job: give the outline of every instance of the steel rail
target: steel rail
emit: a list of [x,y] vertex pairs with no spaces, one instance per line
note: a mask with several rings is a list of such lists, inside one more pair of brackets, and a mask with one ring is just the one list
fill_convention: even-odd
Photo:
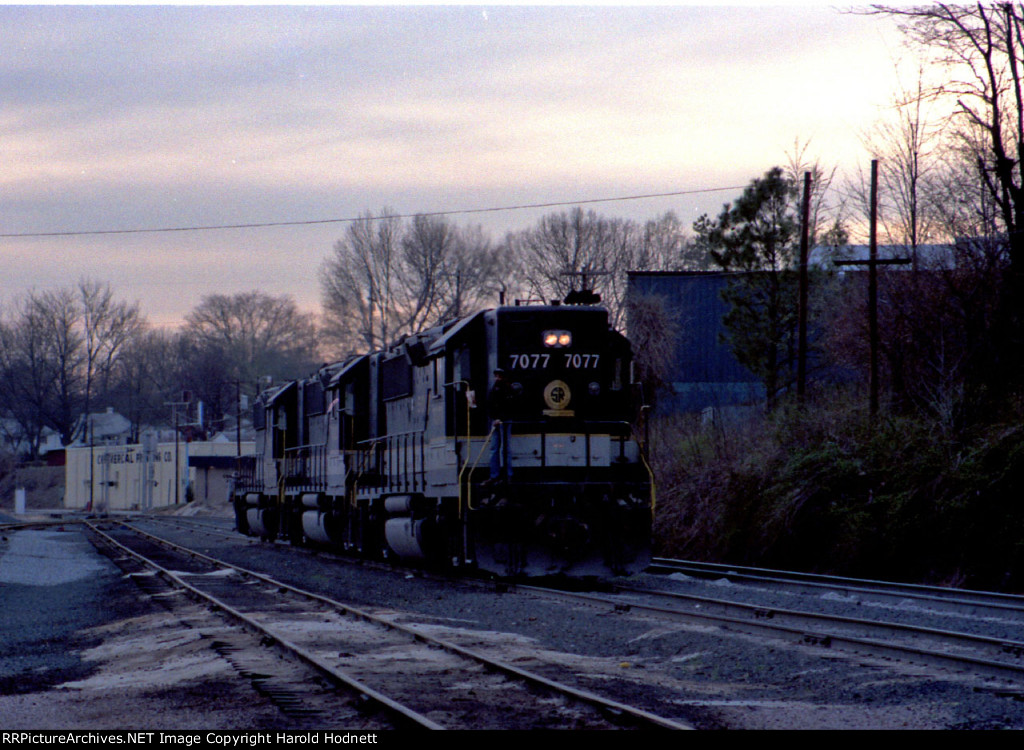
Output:
[[905,634],[925,637],[946,642],[954,646],[975,648],[1024,656],[1024,642],[903,623],[898,623],[824,613],[788,609],[678,593],[652,590],[620,584],[615,589],[633,594],[667,598],[696,603],[700,606],[711,606],[730,607],[745,612],[753,613],[755,617],[770,618],[778,617],[797,621],[805,620],[879,631],[884,634]]
[[[259,538],[241,534],[224,526],[213,523],[207,523],[188,517],[147,515],[142,517],[147,522],[157,521],[162,524],[195,533],[241,541],[250,544],[258,544],[262,543]],[[126,524],[136,522],[139,518],[133,518],[122,521]]]
[[0,523],[0,533],[40,527],[45,527],[67,525],[80,523],[82,519],[76,518],[38,518],[36,519],[19,521],[7,523]]
[[607,716],[619,720],[625,719],[634,724],[647,727],[680,730],[693,729],[690,725],[671,719],[558,682],[498,660],[451,642],[423,632],[412,627],[391,621],[317,593],[298,588],[261,573],[217,559],[133,527],[129,527],[133,532],[212,564],[233,570],[242,575],[254,578],[284,591],[309,599],[363,620],[400,632],[417,641],[443,649],[451,653],[476,662],[492,670],[595,707]]
[[[337,685],[353,690],[386,709],[401,720],[420,728],[440,730],[444,727],[365,684],[342,671],[325,663],[313,654],[299,646],[277,631],[262,624],[213,596],[202,591],[185,581],[178,575],[114,539],[91,522],[87,521],[86,525],[109,545],[120,550],[153,569],[174,585],[188,592],[191,596],[228,615],[251,630],[268,638],[276,645],[295,656]],[[175,545],[188,554],[206,557]],[[151,536],[133,529],[135,533]]]
[[[1024,656],[1024,642],[912,625],[794,610],[677,593],[652,590],[617,583],[614,589],[636,595],[660,596],[694,603],[698,606],[714,607],[752,616],[755,621],[773,619],[831,624],[835,623],[853,627],[864,628],[885,634],[904,634],[942,640],[957,647],[978,648],[993,652]],[[1006,676],[1001,668],[1004,664],[1011,670],[1010,675],[1017,680],[1024,671],[1024,667],[988,659],[979,659],[976,665],[985,669],[994,669],[999,676]],[[790,630],[813,642],[835,641],[841,634],[831,633],[825,636],[799,628]],[[944,665],[950,657],[930,650],[906,646],[899,649],[913,652],[919,657],[931,659],[930,654],[941,656]],[[707,570],[732,567],[699,563],[693,567]],[[976,657],[965,655],[954,657],[958,662]],[[772,578],[756,578],[756,580],[773,583]],[[981,606],[978,602],[970,601],[969,606]],[[631,604],[635,609],[649,605]],[[881,644],[891,649],[894,644]],[[788,580],[780,579],[781,583],[788,584]],[[852,582],[856,579],[840,579]],[[530,587],[518,586],[525,590]]]
[[[1014,664],[962,654],[953,654],[904,644],[892,643],[831,630],[814,631],[772,620],[809,621],[819,625],[837,622],[847,625],[896,632],[911,632],[917,635],[955,640],[965,637],[970,640],[977,639],[987,646],[1014,653],[1018,647],[1024,649],[1024,643],[896,624],[781,609],[723,600],[669,593],[669,597],[689,600],[702,610],[694,611],[644,603],[640,601],[616,599],[603,595],[559,590],[516,584],[515,589],[548,597],[609,606],[616,611],[640,611],[664,617],[714,623],[742,630],[791,636],[804,643],[856,653],[895,658],[961,671],[969,668],[979,675],[1013,681],[1019,685],[1024,678],[1024,664]],[[638,589],[644,595],[663,596],[667,593]],[[719,609],[717,614],[704,608]]]
[[762,581],[774,584],[800,585],[810,588],[836,588],[879,596],[914,598],[928,601],[945,602],[961,606],[980,607],[1024,613],[1024,595],[941,587],[935,586],[864,579],[723,564],[654,558],[648,572],[672,572],[690,573],[700,576],[716,575],[734,580]]
[[[776,620],[776,627],[782,619],[828,624],[835,623],[853,627],[865,628],[885,635],[902,634],[942,640],[956,647],[981,649],[999,654],[1007,653],[1019,657],[1024,655],[1024,642],[912,625],[786,609],[699,596],[645,589],[624,584],[615,584],[614,589],[636,595],[660,596],[694,603],[698,606],[713,607],[752,616],[755,621]],[[1018,680],[1024,668],[1018,669],[1017,665],[986,659],[979,659],[975,665],[986,671],[995,671],[995,676],[1006,677],[1002,668],[1004,664],[1011,670],[1010,677]],[[807,641],[834,644],[841,635],[837,633],[809,633],[803,628],[789,629]],[[948,666],[950,656],[910,646],[899,646],[901,650],[914,653],[919,659],[935,663],[931,655],[935,654],[941,664]],[[696,564],[706,570],[722,566],[711,564]],[[891,650],[896,645],[870,641]],[[953,657],[959,661],[977,658],[965,655]],[[631,604],[635,609],[649,605]],[[761,581],[774,582],[768,578],[757,578]],[[750,622],[740,618],[737,622]],[[525,590],[530,587],[518,586]],[[783,579],[782,584],[790,583]],[[980,606],[972,602],[971,606]]]

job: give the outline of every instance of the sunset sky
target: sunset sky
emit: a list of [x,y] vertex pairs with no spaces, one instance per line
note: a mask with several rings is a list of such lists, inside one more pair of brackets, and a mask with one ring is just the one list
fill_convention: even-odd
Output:
[[[0,6],[0,255],[0,306],[12,303],[27,291],[72,285],[82,276],[110,282],[119,297],[135,301],[157,325],[174,325],[208,293],[257,290],[293,296],[305,309],[318,310],[317,270],[347,226],[340,220],[387,207],[403,214],[565,203],[564,207],[457,214],[452,222],[482,225],[496,241],[576,202],[654,194],[717,191],[587,205],[605,216],[646,220],[674,210],[686,224],[730,201],[749,180],[786,161],[797,139],[810,142],[809,155],[848,173],[869,160],[860,138],[896,90],[896,63],[907,55],[892,21],[813,4],[704,7],[334,6]],[[284,224],[272,227],[94,234],[70,233],[240,225]]]

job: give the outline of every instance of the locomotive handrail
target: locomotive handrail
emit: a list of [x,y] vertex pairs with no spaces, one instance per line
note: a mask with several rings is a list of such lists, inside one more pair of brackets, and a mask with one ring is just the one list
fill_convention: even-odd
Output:
[[385,435],[383,435],[357,442],[356,445],[359,445],[382,441],[392,437],[398,437],[422,433],[425,431],[421,428],[420,428],[396,432],[390,432]]
[[326,457],[328,448],[326,444],[310,444],[284,449],[284,454],[280,460],[282,465],[282,474],[286,481],[291,481],[293,487],[309,489],[319,491],[324,483],[324,472],[326,465]]
[[352,451],[361,459],[358,463],[361,464],[352,484],[351,507],[355,507],[358,502],[358,489],[361,478],[368,473],[367,466],[369,457],[376,449],[376,445],[385,439],[377,437],[362,441],[357,441],[356,446],[368,444],[365,450],[361,451],[357,449]]
[[[460,385],[464,385],[467,394],[466,417],[466,432],[465,437],[468,452],[469,441],[473,437],[471,433],[471,417],[470,413],[472,408],[468,402],[468,394],[470,391],[470,384],[468,380],[454,380],[441,384],[445,388]],[[453,450],[458,461],[459,453],[458,449],[459,445],[458,427],[455,423],[457,415],[457,408],[453,407],[453,413],[452,417],[453,427]],[[468,455],[467,461],[463,462],[463,466],[460,470],[459,475],[459,510],[461,518],[461,479],[466,463],[468,463]]]
[[321,441],[292,446],[282,445],[281,466],[281,473],[285,479],[303,480],[297,486],[316,491],[326,490],[327,484],[326,476],[327,454],[330,448],[330,431],[329,427],[330,411],[318,416],[324,424],[323,437]]
[[639,451],[639,455],[648,473],[650,480],[650,506],[652,522],[654,518],[656,507],[656,483],[654,473],[647,459],[645,445],[640,441],[633,428],[630,424],[630,430],[638,444]]
[[604,428],[617,427],[628,433],[633,434],[632,425],[626,420],[572,420],[554,421],[548,417],[544,419],[520,420],[502,420],[505,424],[516,425],[544,425],[555,429],[541,430],[548,433],[555,432],[574,432],[594,434]]
[[[475,470],[484,451],[499,426],[492,423],[492,427],[486,438],[482,441],[480,450],[470,470],[470,477]],[[459,491],[459,518],[462,519],[462,498],[463,476],[469,463],[467,459],[460,471],[458,483]],[[466,482],[466,510],[474,510],[471,503],[472,491],[472,486],[470,482]],[[467,438],[467,452],[469,449],[468,436]]]
[[[426,483],[426,469],[423,456],[423,448],[425,436],[425,429],[414,429],[404,431],[389,433],[385,435],[356,442],[356,453],[368,454],[375,449],[376,445],[383,443],[386,450],[390,451],[400,438],[418,437],[420,444],[420,482],[424,487]],[[416,475],[415,447],[414,445],[413,458],[413,474]],[[404,451],[408,448],[407,444],[402,446]],[[387,484],[392,485],[390,477]],[[415,478],[413,483],[415,488]]]
[[[588,437],[605,431],[623,440],[630,437],[637,439],[631,423],[620,420],[590,421],[574,423],[570,426],[563,422],[555,423],[545,420],[502,420],[502,425],[508,427],[508,440],[512,437],[512,427],[527,425],[542,434],[582,433]],[[468,467],[470,476],[475,471],[484,452],[494,435],[498,425],[493,425],[491,431],[483,439],[476,458],[471,465],[467,459],[460,471],[458,483],[459,493],[459,513],[462,518],[463,502],[463,487],[466,486],[466,496],[465,509],[474,510],[472,503],[472,482],[463,480]],[[650,479],[651,493],[650,504],[652,515],[655,507],[655,495],[654,474],[641,448],[639,454]],[[470,445],[470,438],[479,436],[466,436],[467,450]],[[590,467],[590,452],[588,447],[586,461]],[[625,446],[624,441],[620,447],[620,454]],[[553,427],[557,429],[542,429]]]

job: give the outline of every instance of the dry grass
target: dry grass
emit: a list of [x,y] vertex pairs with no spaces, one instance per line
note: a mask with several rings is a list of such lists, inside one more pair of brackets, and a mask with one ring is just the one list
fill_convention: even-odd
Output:
[[651,454],[658,481],[656,548],[660,554],[736,563],[945,583],[953,581],[994,588],[1024,588],[1024,474],[1024,429],[1016,422],[983,428],[953,438],[931,419],[887,415],[872,420],[855,393],[847,399],[834,397],[807,409],[782,407],[769,418],[753,414],[748,419],[708,424],[695,418],[667,420],[652,426]]

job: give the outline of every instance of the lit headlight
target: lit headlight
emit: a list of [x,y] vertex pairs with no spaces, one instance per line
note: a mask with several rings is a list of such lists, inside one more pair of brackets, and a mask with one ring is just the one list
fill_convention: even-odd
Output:
[[543,343],[545,347],[552,348],[562,348],[570,346],[572,342],[572,337],[570,332],[562,330],[548,330],[543,333]]

